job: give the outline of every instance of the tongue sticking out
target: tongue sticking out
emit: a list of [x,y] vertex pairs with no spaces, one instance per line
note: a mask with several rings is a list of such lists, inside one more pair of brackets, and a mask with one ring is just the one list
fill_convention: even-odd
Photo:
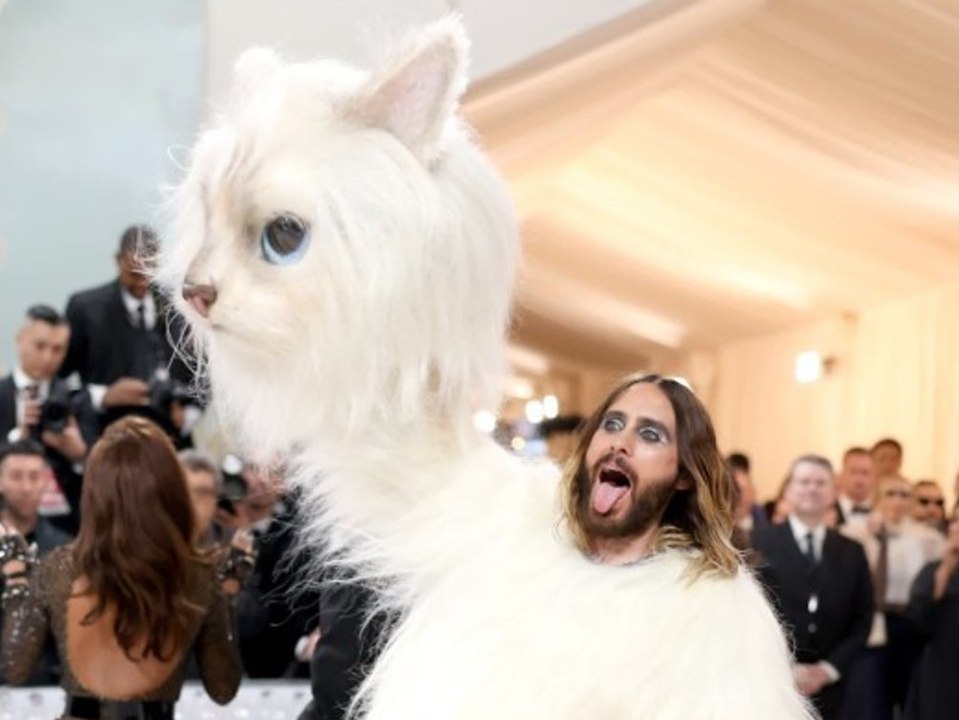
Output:
[[620,498],[628,491],[629,487],[626,485],[618,485],[607,482],[600,481],[595,483],[592,493],[591,502],[593,510],[600,515],[607,515]]

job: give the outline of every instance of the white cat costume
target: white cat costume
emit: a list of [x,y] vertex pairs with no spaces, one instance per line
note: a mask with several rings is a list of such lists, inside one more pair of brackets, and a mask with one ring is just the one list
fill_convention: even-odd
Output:
[[[583,720],[788,720],[812,717],[792,682],[788,651],[779,626],[752,577],[681,579],[689,557],[673,551],[627,567],[597,565],[573,546],[562,523],[556,470],[524,464],[472,429],[473,412],[497,406],[518,241],[515,219],[503,185],[454,113],[465,84],[465,37],[457,19],[446,19],[409,39],[391,54],[379,72],[368,74],[328,61],[286,65],[268,51],[250,50],[238,62],[233,96],[223,116],[201,137],[176,198],[172,243],[164,249],[159,278],[189,320],[205,352],[216,406],[251,450],[292,458],[294,480],[310,497],[308,533],[368,575],[388,580],[383,602],[401,608],[401,619],[363,690],[358,712],[370,720]],[[191,305],[179,297],[185,282],[203,288],[205,301]]]

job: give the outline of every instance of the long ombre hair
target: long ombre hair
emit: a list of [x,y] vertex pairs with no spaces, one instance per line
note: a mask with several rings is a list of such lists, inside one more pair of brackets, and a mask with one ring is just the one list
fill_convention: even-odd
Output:
[[81,502],[81,523],[73,554],[78,575],[87,582],[78,595],[94,597],[95,605],[81,620],[86,626],[94,623],[109,609],[116,612],[113,630],[119,646],[132,661],[153,656],[162,661],[168,661],[184,646],[188,624],[201,609],[187,601],[186,590],[192,565],[200,559],[191,544],[194,518],[185,478],[171,442],[158,426],[140,417],[126,417],[110,425],[92,450],[87,462]]
[[591,542],[581,518],[581,476],[589,472],[585,458],[590,442],[612,404],[631,387],[639,383],[655,384],[667,397],[675,413],[678,450],[678,481],[685,479],[692,489],[675,491],[664,513],[654,544],[655,549],[677,548],[702,550],[693,567],[694,577],[705,571],[713,571],[723,576],[734,576],[739,566],[739,557],[731,542],[733,522],[733,482],[716,443],[715,433],[708,413],[692,391],[679,382],[657,375],[632,375],[625,378],[615,387],[606,400],[586,421],[574,453],[564,467],[563,476],[564,511],[566,522],[576,544],[585,552],[590,552]]

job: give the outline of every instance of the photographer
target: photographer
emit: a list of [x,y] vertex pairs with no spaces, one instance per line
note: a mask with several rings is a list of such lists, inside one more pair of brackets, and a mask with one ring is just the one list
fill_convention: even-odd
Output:
[[308,677],[309,668],[306,662],[298,662],[295,651],[299,640],[310,633],[317,623],[318,598],[315,590],[299,587],[305,579],[307,557],[296,552],[293,520],[295,513],[295,498],[284,493],[282,473],[272,469],[259,468],[228,454],[221,465],[223,481],[218,520],[229,530],[250,532],[254,538],[256,558],[252,573],[237,598],[237,617],[239,645],[245,671],[250,678]]
[[149,416],[173,436],[177,449],[190,446],[190,431],[201,413],[190,394],[194,379],[186,363],[174,356],[169,338],[179,338],[182,332],[181,322],[150,286],[149,273],[159,245],[155,232],[146,225],[132,225],[123,232],[116,255],[117,277],[108,283],[73,294],[67,302],[66,317],[71,329],[70,340],[60,374],[65,377],[75,372],[88,391],[102,427],[127,414],[145,414],[142,409],[151,408]]
[[[13,443],[0,443],[0,526],[16,532],[24,539],[25,543],[37,557],[43,557],[56,548],[70,542],[72,538],[39,515],[38,511],[48,476],[49,468],[42,447],[31,440],[21,440]],[[60,674],[58,657],[55,646],[51,642],[47,642],[40,661],[26,684],[33,685],[45,685],[58,682]],[[5,589],[5,580],[0,572],[0,597]],[[4,682],[0,676],[0,686]]]
[[42,443],[48,461],[70,507],[70,513],[60,524],[71,532],[76,529],[82,474],[82,463],[97,433],[97,422],[88,396],[82,392],[72,392],[65,380],[56,377],[69,343],[70,329],[65,319],[53,308],[45,305],[34,305],[28,309],[23,325],[16,335],[18,363],[12,373],[0,380],[0,441],[11,442],[30,439]]

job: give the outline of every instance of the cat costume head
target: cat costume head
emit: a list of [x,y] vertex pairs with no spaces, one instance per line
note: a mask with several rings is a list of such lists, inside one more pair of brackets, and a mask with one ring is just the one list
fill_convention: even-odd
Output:
[[468,437],[474,411],[498,406],[518,241],[513,209],[500,178],[476,146],[456,110],[465,85],[467,42],[458,18],[446,18],[399,43],[379,69],[367,73],[333,61],[286,63],[269,50],[251,49],[238,59],[231,95],[225,109],[194,147],[187,174],[173,197],[173,219],[156,277],[186,319],[207,369],[216,409],[247,446],[269,454],[324,436],[345,438],[380,428],[401,432],[422,425],[441,425]]

